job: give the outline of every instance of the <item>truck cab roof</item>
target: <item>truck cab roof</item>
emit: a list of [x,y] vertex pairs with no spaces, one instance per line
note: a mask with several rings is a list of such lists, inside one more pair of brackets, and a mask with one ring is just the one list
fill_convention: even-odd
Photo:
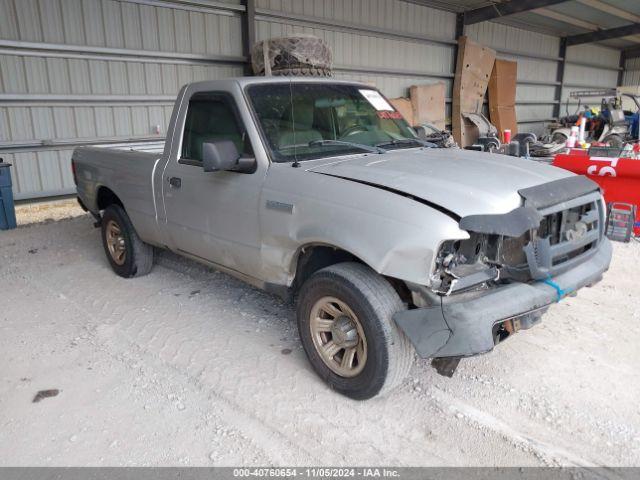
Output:
[[210,80],[190,83],[199,90],[203,88],[220,88],[231,83],[237,83],[242,89],[246,86],[257,84],[284,84],[293,82],[298,83],[319,83],[338,84],[363,86],[369,88],[375,88],[374,86],[361,82],[346,80],[339,80],[329,77],[302,77],[280,76],[258,77],[235,77],[219,80]]

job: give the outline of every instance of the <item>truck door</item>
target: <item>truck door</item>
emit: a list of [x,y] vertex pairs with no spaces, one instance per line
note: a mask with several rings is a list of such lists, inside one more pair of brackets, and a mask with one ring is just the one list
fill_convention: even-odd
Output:
[[163,174],[163,193],[168,235],[172,249],[253,276],[257,275],[260,242],[259,221],[259,200],[264,172],[260,169],[251,174],[226,171],[204,172],[202,164],[203,143],[221,140],[232,140],[242,155],[252,156],[252,148],[234,99],[228,92],[198,92],[189,99],[182,136],[182,143],[176,158],[169,158]]

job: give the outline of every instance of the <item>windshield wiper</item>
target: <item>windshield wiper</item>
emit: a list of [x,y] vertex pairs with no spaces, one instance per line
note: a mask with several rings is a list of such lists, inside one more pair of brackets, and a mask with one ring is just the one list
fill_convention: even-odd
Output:
[[339,145],[348,146],[372,153],[382,154],[387,152],[386,150],[377,145],[373,146],[345,141],[337,140],[332,140],[326,139],[324,140],[315,140],[308,143],[310,147],[316,146],[333,145]]
[[399,145],[414,144],[418,144],[424,147],[437,148],[437,145],[431,142],[428,142],[421,139],[415,138],[405,138],[403,139],[394,139],[376,144],[376,147],[389,146]]

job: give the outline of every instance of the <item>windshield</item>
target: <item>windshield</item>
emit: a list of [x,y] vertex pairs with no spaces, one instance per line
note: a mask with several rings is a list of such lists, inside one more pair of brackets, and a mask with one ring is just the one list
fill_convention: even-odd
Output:
[[416,147],[421,145],[414,132],[402,117],[377,90],[363,86],[323,83],[291,83],[253,85],[248,88],[248,94],[262,131],[276,162],[288,162],[374,150],[378,147],[386,149]]

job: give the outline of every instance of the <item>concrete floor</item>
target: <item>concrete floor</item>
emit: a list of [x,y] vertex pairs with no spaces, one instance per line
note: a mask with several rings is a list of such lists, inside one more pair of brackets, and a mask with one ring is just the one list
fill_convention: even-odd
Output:
[[[82,215],[76,218],[18,228],[0,235],[0,465],[506,465],[640,465],[640,244],[616,245],[612,267],[602,283],[554,306],[538,328],[517,334],[488,355],[464,360],[451,380],[437,375],[427,361],[417,360],[403,387],[386,398],[357,403],[332,392],[312,373],[297,338],[293,307],[233,279],[165,252],[149,276],[127,281],[111,273],[90,216]],[[59,395],[32,404],[35,393],[44,389],[60,389]]]

